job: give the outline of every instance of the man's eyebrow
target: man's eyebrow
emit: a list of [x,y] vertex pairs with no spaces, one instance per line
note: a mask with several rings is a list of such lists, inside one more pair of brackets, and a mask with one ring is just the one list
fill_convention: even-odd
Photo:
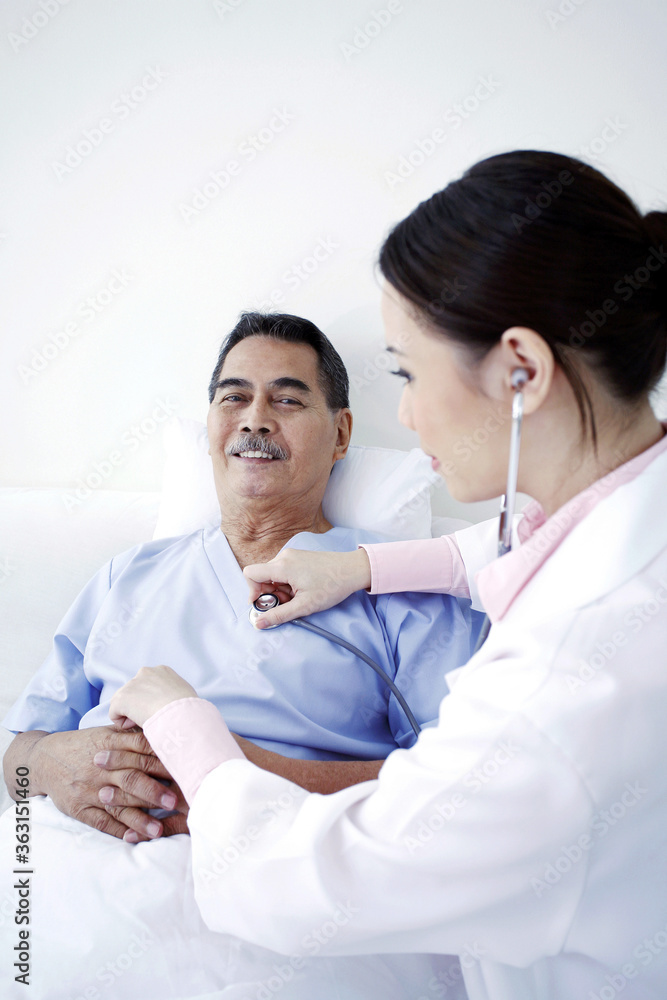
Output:
[[[294,389],[311,395],[312,391],[306,383],[299,379],[285,376],[271,381],[268,385],[270,389]],[[233,387],[251,390],[255,387],[249,380],[237,377],[229,377],[216,382],[215,389],[222,388]]]
[[214,387],[216,389],[221,388],[234,387],[248,389],[252,389],[252,384],[248,380],[236,377],[232,377],[219,380]]
[[405,356],[404,352],[402,352],[399,348],[392,346],[387,346],[386,351],[393,354],[397,354],[403,356]]
[[312,391],[308,385],[304,382],[302,380],[291,377],[281,377],[269,383],[269,388],[280,389],[286,389],[291,388],[301,392],[310,394]]

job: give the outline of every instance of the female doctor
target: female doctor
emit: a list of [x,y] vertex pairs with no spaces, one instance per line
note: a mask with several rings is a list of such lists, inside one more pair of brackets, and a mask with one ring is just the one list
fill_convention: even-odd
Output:
[[[398,418],[416,432],[456,500],[481,501],[504,492],[515,393],[520,386],[525,410],[517,489],[534,497],[519,527],[521,546],[486,565],[485,526],[473,527],[452,540],[400,543],[323,557],[289,550],[265,566],[246,568],[255,595],[275,589],[284,603],[266,618],[271,624],[318,610],[356,588],[453,590],[478,594],[493,624],[486,642],[467,665],[448,676],[452,693],[442,701],[438,726],[423,731],[414,748],[392,752],[376,779],[325,796],[303,792],[245,760],[218,713],[167,667],[145,668],[112,699],[112,717],[137,721],[192,803],[189,816],[197,901],[207,925],[284,953],[295,963],[305,937],[320,928],[323,954],[424,951],[459,954],[470,1000],[654,1000],[667,996],[667,438],[648,401],[664,367],[667,343],[667,214],[653,211],[643,218],[625,194],[599,172],[571,158],[546,152],[520,151],[487,158],[417,208],[389,234],[380,255],[387,345],[406,381]],[[347,579],[332,600],[320,597],[332,577]],[[424,984],[424,996],[446,996],[444,984]]]

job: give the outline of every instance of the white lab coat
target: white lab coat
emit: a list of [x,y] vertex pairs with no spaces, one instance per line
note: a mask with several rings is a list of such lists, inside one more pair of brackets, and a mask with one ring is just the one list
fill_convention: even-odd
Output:
[[[460,954],[470,1000],[665,1000],[667,986],[667,453],[662,453],[639,477],[604,499],[570,533],[515,600],[480,652],[465,666],[449,675],[451,694],[442,702],[438,727],[424,730],[414,748],[392,752],[376,779],[327,796],[297,792],[285,780],[238,759],[220,765],[203,780],[190,812],[196,898],[206,924],[294,957],[304,952],[304,942],[319,934],[322,955],[420,951]],[[423,998],[447,997],[447,986],[437,981],[424,985]]]

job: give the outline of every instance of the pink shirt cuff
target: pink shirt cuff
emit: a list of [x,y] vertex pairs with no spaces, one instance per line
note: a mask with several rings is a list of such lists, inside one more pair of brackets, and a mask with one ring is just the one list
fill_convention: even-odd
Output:
[[405,591],[449,593],[457,597],[470,598],[470,590],[465,567],[457,542],[453,536],[445,535],[434,539],[416,540],[360,545],[367,553],[371,569],[371,594],[378,594]]
[[183,698],[170,703],[159,710],[146,720],[142,730],[157,755],[180,787],[190,806],[204,777],[221,763],[234,758],[246,759],[218,710],[211,702],[198,698]]

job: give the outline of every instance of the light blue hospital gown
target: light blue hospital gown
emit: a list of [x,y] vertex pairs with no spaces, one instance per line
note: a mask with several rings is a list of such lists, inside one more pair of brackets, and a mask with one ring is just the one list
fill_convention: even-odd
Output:
[[[169,665],[219,708],[231,730],[285,756],[319,759],[381,759],[397,747],[411,746],[415,736],[400,706],[383,681],[361,659],[327,639],[290,624],[268,631],[256,631],[249,622],[248,585],[221,529],[208,528],[187,536],[146,542],[114,558],[97,573],[79,595],[59,626],[51,653],[2,722],[11,731],[62,731],[109,724],[108,709],[111,696],[143,666]],[[421,725],[436,724],[440,701],[447,691],[444,674],[468,661],[482,617],[449,595],[404,593],[374,596],[358,591],[336,607],[311,617],[315,623],[355,644],[377,662],[397,684]],[[287,544],[298,549],[347,551],[382,537],[366,531],[336,527],[322,534],[299,532]]]
[[[221,529],[210,527],[187,536],[144,543],[112,559],[85,587],[59,626],[51,653],[2,723],[12,731],[58,731],[109,724],[108,707],[113,693],[143,665],[168,664],[218,707],[232,731],[287,756],[320,759],[378,759],[415,741],[410,725],[383,681],[362,660],[326,639],[292,625],[257,633],[249,623],[248,586]],[[313,931],[302,958],[286,958],[230,936],[216,934],[204,925],[194,899],[189,837],[180,835],[131,846],[60,814],[50,799],[31,799],[32,859],[36,873],[32,899],[31,940],[35,957],[30,990],[31,1000],[69,1000],[78,995],[142,1000],[158,995],[164,1000],[265,1000],[279,995],[280,1000],[426,1000],[441,996],[464,1000],[459,961],[445,955],[371,955],[318,958],[318,935],[336,933],[333,920]],[[482,617],[451,596],[432,594],[369,595],[362,591],[312,620],[363,649],[395,680],[422,726],[437,722],[438,706],[447,689],[444,675],[469,659]],[[360,542],[385,540],[374,533],[336,527],[323,534],[298,533],[287,545],[310,550],[351,550]],[[13,809],[0,818],[0,845],[7,857],[13,837]],[[25,989],[0,970],[0,994],[11,1000]],[[14,899],[10,867],[0,879],[0,899]],[[12,925],[0,914],[0,940]]]

